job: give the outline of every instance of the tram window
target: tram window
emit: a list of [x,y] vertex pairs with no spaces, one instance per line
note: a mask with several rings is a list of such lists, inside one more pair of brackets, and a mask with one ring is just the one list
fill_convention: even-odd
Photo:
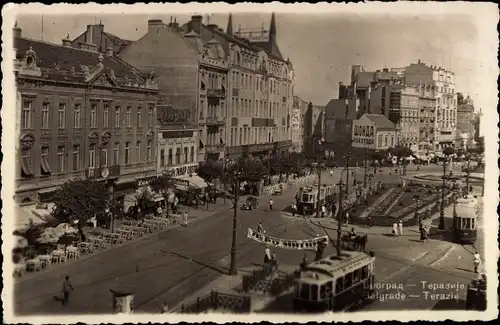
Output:
[[465,223],[465,227],[464,228],[466,229],[470,229],[470,223],[471,219],[470,218],[466,218],[464,219]]
[[336,295],[337,294],[343,291],[344,285],[344,279],[345,278],[341,277],[336,280],[335,291]]
[[475,229],[475,220],[473,219],[471,219],[471,229]]
[[362,279],[366,279],[368,276],[368,266],[363,266],[362,270],[361,268],[362,274]]
[[352,280],[353,276],[353,274],[351,273],[347,273],[349,274],[346,274],[345,278],[345,282],[344,287],[347,288],[351,287],[353,282]]
[[308,199],[308,195],[307,194],[303,194],[302,201],[306,202],[310,201]]
[[318,299],[318,285],[311,285],[311,300],[313,301],[317,301]]
[[300,298],[301,298],[305,300],[309,300],[310,298],[310,285],[306,284],[302,284],[300,290]]
[[324,284],[320,286],[320,294],[319,298],[320,300],[324,300],[326,296],[327,284]]
[[361,269],[358,269],[353,272],[353,282],[354,284],[359,282],[361,279]]

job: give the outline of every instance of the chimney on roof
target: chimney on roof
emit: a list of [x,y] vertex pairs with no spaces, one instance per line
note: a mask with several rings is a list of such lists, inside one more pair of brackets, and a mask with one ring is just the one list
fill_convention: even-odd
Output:
[[196,15],[191,17],[191,27],[193,31],[199,35],[201,35],[202,17],[201,15]]
[[106,55],[107,57],[111,57],[114,56],[114,51],[112,46],[108,46],[106,50]]
[[62,45],[65,47],[71,47],[71,41],[69,37],[69,32],[66,37],[63,39],[62,40]]
[[163,27],[164,25],[162,20],[160,19],[150,19],[152,20],[148,20],[148,33],[152,31],[156,31],[158,29]]
[[13,29],[13,35],[14,39],[19,38],[23,37],[22,36],[22,30],[18,25],[17,21],[16,20],[15,25]]
[[224,33],[224,30],[222,28],[218,28],[218,31],[222,33]]
[[207,27],[211,29],[218,30],[218,28],[217,24],[208,24]]

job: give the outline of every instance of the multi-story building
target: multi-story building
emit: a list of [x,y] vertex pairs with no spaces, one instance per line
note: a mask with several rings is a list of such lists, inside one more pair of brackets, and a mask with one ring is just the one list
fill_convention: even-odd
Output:
[[155,76],[143,73],[115,56],[112,50],[100,54],[92,49],[74,49],[69,39],[64,39],[62,46],[22,37],[20,28],[14,27],[14,43],[16,55],[15,70],[18,98],[17,102],[19,142],[17,147],[19,167],[16,171],[16,201],[24,203],[35,202],[50,202],[52,193],[63,183],[75,177],[91,178],[100,181],[106,181],[118,201],[127,193],[133,192],[138,180],[153,177],[156,173],[155,163],[156,137],[156,109],[158,94]]
[[455,77],[454,73],[443,68],[435,66],[429,66],[419,61],[418,63],[409,65],[406,69],[405,74],[405,83],[411,85],[428,85],[435,86],[435,96],[437,100],[436,105],[434,128],[434,137],[433,149],[437,152],[442,152],[442,149],[449,146],[453,146],[456,138],[457,100],[455,90]]
[[419,142],[417,154],[425,156],[429,153],[435,152],[434,142],[436,141],[435,136],[435,114],[437,98],[436,93],[436,86],[427,84],[421,84],[416,87],[420,90],[419,107],[419,119],[420,123],[419,134]]
[[303,152],[304,148],[304,126],[305,128],[304,119],[304,115],[307,109],[308,103],[304,101],[297,96],[293,96],[293,106],[291,123],[292,133],[291,139],[292,141],[292,146],[291,150],[297,152]]
[[386,150],[396,145],[396,126],[388,119],[384,115],[378,114],[365,114],[360,118],[353,121],[352,136],[352,144],[353,148],[359,148],[377,150]]
[[318,146],[316,146],[319,140],[324,139],[325,136],[324,131],[324,121],[325,107],[323,106],[313,105],[310,101],[307,105],[307,109],[304,113],[303,136],[303,149],[306,156],[311,157],[316,157],[318,153]]
[[230,51],[231,64],[230,79],[231,98],[228,115],[231,119],[227,126],[229,130],[228,148],[230,155],[239,155],[243,153],[256,154],[265,154],[273,150],[288,151],[291,146],[291,119],[293,103],[293,88],[294,70],[291,61],[284,59],[277,44],[277,30],[274,12],[271,17],[269,30],[241,29],[233,33],[232,18],[230,14],[226,33],[221,35]]
[[[104,32],[104,26],[101,21],[99,24],[87,25],[87,29],[81,34],[73,40],[71,42],[71,46],[75,48],[88,49],[90,48],[96,51],[103,53],[110,50],[117,54],[121,52],[125,48],[133,42],[129,40],[125,40],[118,37],[108,32]],[[69,35],[68,33],[67,39],[69,39]]]
[[419,144],[419,125],[420,90],[418,87],[410,86],[404,86],[398,90],[390,92],[390,117],[398,116],[399,118],[395,121],[392,122],[396,124],[397,134],[396,144],[404,146],[409,148],[413,151],[417,151]]
[[457,93],[457,139],[462,147],[471,146],[475,131],[475,127],[474,122],[475,116],[474,107],[472,99],[468,95],[465,99],[461,93]]

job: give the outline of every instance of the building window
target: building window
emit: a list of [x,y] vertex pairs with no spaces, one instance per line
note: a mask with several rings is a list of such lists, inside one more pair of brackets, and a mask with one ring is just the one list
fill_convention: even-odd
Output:
[[73,148],[73,155],[72,160],[73,166],[73,171],[78,171],[80,167],[80,146],[78,145],[74,145]]
[[107,103],[104,104],[103,113],[103,127],[109,127],[109,104]]
[[108,167],[108,149],[106,148],[102,148],[101,151],[101,167]]
[[184,154],[184,163],[187,163],[188,161],[188,148],[186,147],[183,148]]
[[120,106],[116,106],[115,109],[115,119],[114,124],[115,128],[119,128],[120,126]]
[[131,117],[132,107],[130,106],[129,105],[126,109],[126,125],[127,127],[131,127]]
[[31,160],[31,150],[29,149],[23,149],[21,153],[21,164],[22,162],[21,169],[21,176],[24,177],[28,177],[33,175]]
[[29,100],[23,100],[23,104],[22,119],[21,127],[24,129],[28,129],[31,128],[31,120],[32,102]]
[[76,128],[80,128],[81,114],[81,105],[82,104],[78,103],[74,105],[73,123],[73,127]]
[[50,175],[51,173],[51,171],[49,161],[49,147],[47,146],[45,146],[41,148],[41,174],[44,175]]
[[165,150],[163,149],[161,149],[160,154],[160,167],[164,167],[165,165]]
[[45,103],[42,104],[42,128],[45,129],[49,128],[50,119],[49,118],[49,112],[50,104],[45,102]]
[[151,161],[152,157],[152,142],[150,139],[147,143],[147,160],[148,162]]
[[168,154],[168,162],[167,160],[168,166],[171,166],[173,163],[173,149],[169,149]]
[[114,163],[115,165],[119,165],[120,161],[119,150],[119,146],[120,146],[119,142],[116,142],[114,145]]
[[142,109],[143,108],[139,107],[137,109],[137,127],[142,127]]
[[149,107],[148,110],[148,125],[149,127],[153,127],[154,125],[154,118],[153,120],[154,114],[153,114],[154,112],[153,107]]
[[88,165],[91,169],[95,168],[96,161],[95,160],[95,153],[96,155],[95,147],[96,149],[95,145],[90,145],[89,152],[89,165]]
[[137,162],[141,162],[141,142],[139,141],[137,141],[136,146],[136,160]]
[[182,149],[178,148],[176,150],[176,163],[178,166],[181,162],[180,163],[181,159],[181,150]]
[[126,142],[125,145],[125,164],[129,164],[130,162],[130,142]]
[[58,154],[57,152],[58,160],[58,172],[61,173],[65,172],[65,147],[63,146],[58,146]]
[[66,110],[66,105],[65,103],[61,103],[59,104],[58,117],[58,128],[65,128],[66,126],[66,114],[65,116]]
[[192,146],[190,152],[190,162],[194,162],[194,146]]
[[90,116],[90,127],[93,128],[97,128],[97,105],[96,103],[92,103],[91,105]]

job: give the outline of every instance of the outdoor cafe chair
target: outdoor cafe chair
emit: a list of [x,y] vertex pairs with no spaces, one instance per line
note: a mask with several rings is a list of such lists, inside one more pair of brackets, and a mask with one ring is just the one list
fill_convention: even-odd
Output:
[[36,258],[29,260],[26,262],[27,266],[27,271],[33,272],[32,271],[38,272],[42,269],[42,265],[41,261],[37,258]]
[[19,264],[15,264],[14,267],[13,276],[16,277],[21,277],[26,269],[27,269],[27,267],[25,263],[17,263]]
[[52,256],[50,255],[39,255],[38,258],[40,260],[42,268],[46,268],[47,267],[51,264],[52,258]]

